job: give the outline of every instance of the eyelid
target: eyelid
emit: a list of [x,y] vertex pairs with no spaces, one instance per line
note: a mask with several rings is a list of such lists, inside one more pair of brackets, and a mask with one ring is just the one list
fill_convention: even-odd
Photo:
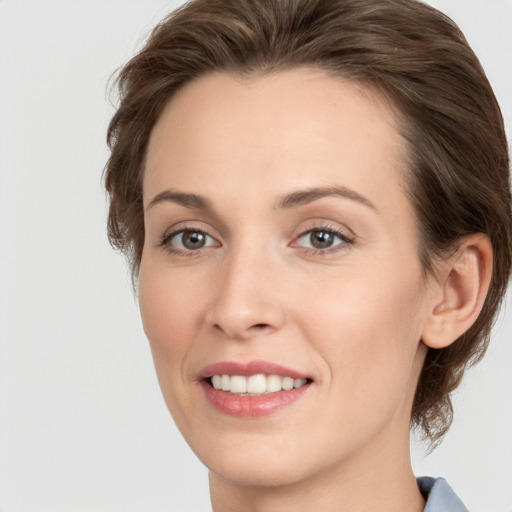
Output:
[[297,235],[293,238],[296,240],[308,233],[315,231],[323,231],[327,232],[332,233],[339,236],[348,242],[354,242],[357,237],[356,236],[353,231],[344,226],[339,225],[329,221],[315,221],[312,225],[309,225],[305,228],[301,228]]
[[158,246],[162,240],[167,239],[171,236],[179,233],[185,231],[199,232],[204,233],[215,239],[219,238],[211,234],[212,231],[214,231],[210,225],[198,220],[191,220],[184,220],[177,222],[175,222],[167,226],[163,232],[163,235],[159,235],[159,241]]

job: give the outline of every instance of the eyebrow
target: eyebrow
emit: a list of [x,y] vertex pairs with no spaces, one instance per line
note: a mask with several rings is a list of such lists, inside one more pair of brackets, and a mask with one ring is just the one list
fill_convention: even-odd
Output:
[[325,197],[336,196],[355,201],[372,209],[378,211],[375,205],[370,200],[353,190],[343,186],[332,186],[328,187],[316,187],[294,192],[283,197],[278,204],[278,209],[287,209],[294,208],[305,205]]
[[[355,201],[376,211],[378,211],[376,207],[370,200],[353,190],[343,186],[332,186],[328,187],[315,187],[293,192],[280,199],[275,209],[293,209],[313,202],[322,198],[336,196]],[[170,202],[178,204],[187,208],[212,212],[214,209],[212,202],[203,196],[195,194],[182,192],[171,190],[165,190],[154,197],[147,207],[148,210],[157,204],[164,202]]]
[[172,202],[191,209],[210,211],[213,211],[213,205],[209,200],[202,196],[194,194],[181,192],[170,190],[165,190],[155,196],[147,206],[148,210],[157,204],[164,202]]

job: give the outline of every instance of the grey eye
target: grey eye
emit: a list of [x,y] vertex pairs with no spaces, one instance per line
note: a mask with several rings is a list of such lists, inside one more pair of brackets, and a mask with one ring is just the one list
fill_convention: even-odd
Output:
[[299,239],[300,245],[307,248],[320,249],[326,249],[344,242],[346,241],[339,235],[333,232],[325,230],[312,230],[303,234]]
[[178,249],[188,251],[194,251],[209,246],[214,245],[214,239],[202,231],[188,230],[184,230],[175,234],[170,240],[171,245]]

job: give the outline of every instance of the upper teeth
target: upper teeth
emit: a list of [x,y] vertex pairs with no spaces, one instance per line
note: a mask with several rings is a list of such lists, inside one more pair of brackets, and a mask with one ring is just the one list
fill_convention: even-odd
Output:
[[238,394],[259,394],[275,392],[283,390],[289,390],[301,387],[307,382],[306,379],[294,379],[291,377],[283,377],[276,375],[270,375],[258,374],[247,377],[235,375],[215,375],[211,377],[213,388]]

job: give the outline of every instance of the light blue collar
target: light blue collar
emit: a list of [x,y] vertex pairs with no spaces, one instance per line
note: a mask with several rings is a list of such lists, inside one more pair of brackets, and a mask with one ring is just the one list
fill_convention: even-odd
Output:
[[420,490],[427,500],[426,506],[423,512],[469,512],[468,510],[443,478],[420,477],[417,480]]

